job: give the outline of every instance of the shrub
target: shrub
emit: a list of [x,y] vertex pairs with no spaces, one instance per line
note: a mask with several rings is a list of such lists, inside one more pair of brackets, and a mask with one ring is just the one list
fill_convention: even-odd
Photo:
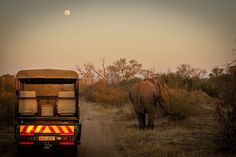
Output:
[[5,94],[1,94],[0,101],[0,125],[12,125],[14,120],[14,116],[15,102],[15,96],[13,94],[9,93],[3,93]]
[[85,91],[88,86],[84,80],[82,78],[79,82],[79,96],[82,97],[84,96]]
[[128,91],[121,88],[121,87],[113,85],[108,84],[106,81],[99,81],[95,83],[87,88],[84,93],[85,99],[88,101],[94,102],[101,103],[108,105],[114,105],[118,107],[120,107],[126,103],[127,103],[129,99],[128,96]]
[[0,77],[0,125],[13,125],[14,118],[15,100],[15,87],[14,80],[15,80],[14,76],[10,75],[4,75]]
[[198,100],[198,99],[194,92],[189,92],[186,90],[178,88],[169,88],[168,86],[164,86],[164,87],[162,90],[162,97],[166,107],[167,113],[172,117],[176,119],[183,119],[187,118],[192,115],[196,115],[198,108],[199,108],[197,104],[199,103]]
[[219,123],[219,128],[218,132],[217,141],[218,144],[222,150],[232,151],[235,152],[236,150],[236,65],[228,65],[226,68],[228,73],[224,75],[225,81],[223,85],[224,85],[220,94],[222,97],[221,96],[222,101],[217,107],[216,111],[216,116]]
[[218,95],[216,87],[211,83],[202,83],[200,87],[200,89],[209,95],[209,96],[217,98],[215,97],[218,97]]
[[226,113],[225,111],[225,107],[221,106],[222,105],[217,105],[216,111],[217,113],[217,119],[219,123],[219,133],[216,141],[217,143],[220,147],[220,149],[228,151],[235,151],[236,149],[236,127],[235,116],[236,112],[232,110],[227,109]]

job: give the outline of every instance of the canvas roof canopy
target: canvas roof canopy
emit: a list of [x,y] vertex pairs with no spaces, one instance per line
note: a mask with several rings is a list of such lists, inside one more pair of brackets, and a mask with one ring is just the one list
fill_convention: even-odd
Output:
[[75,71],[71,70],[63,70],[47,69],[34,69],[32,70],[22,70],[17,73],[16,78],[21,79],[78,79],[78,75]]

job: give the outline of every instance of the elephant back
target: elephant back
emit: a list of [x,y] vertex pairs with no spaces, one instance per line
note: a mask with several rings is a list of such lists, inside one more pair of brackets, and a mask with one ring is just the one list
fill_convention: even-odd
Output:
[[143,81],[148,81],[152,83],[155,87],[158,97],[159,98],[161,98],[161,86],[159,82],[160,81],[158,81],[155,79],[146,79]]

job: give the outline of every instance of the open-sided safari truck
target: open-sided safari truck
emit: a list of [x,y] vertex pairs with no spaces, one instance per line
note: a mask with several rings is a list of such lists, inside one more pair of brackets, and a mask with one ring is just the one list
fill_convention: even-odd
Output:
[[69,145],[73,148],[77,149],[77,146],[80,142],[81,128],[78,99],[79,99],[79,95],[78,91],[79,83],[78,75],[75,71],[65,70],[58,70],[45,69],[41,70],[23,70],[18,72],[16,76],[16,124],[15,129],[16,141],[20,148],[25,147],[28,145],[42,145],[45,149],[49,149],[51,146],[58,145]]

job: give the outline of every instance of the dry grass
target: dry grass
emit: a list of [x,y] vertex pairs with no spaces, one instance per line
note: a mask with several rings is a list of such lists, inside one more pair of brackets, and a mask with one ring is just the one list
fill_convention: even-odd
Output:
[[220,154],[217,150],[217,145],[215,144],[215,140],[217,132],[215,128],[218,125],[214,118],[214,110],[205,110],[194,116],[192,116],[187,119],[180,121],[175,121],[168,117],[158,117],[154,122],[156,127],[152,130],[139,130],[137,120],[133,112],[132,106],[127,105],[126,109],[121,110],[116,108],[104,107],[104,106],[99,109],[105,115],[112,125],[112,130],[117,140],[121,146],[119,148],[121,152],[125,152],[127,157],[195,157],[223,157],[224,155]]
[[89,87],[85,90],[85,95],[84,95],[86,100],[91,102],[95,102],[103,104],[115,106],[119,107],[128,102],[128,92],[120,87],[114,86],[111,85],[104,81],[99,81]]
[[207,119],[192,119],[188,121],[181,121],[183,122],[175,121],[176,122],[171,121],[166,118],[162,118],[156,121],[157,127],[153,130],[138,130],[137,123],[135,119],[127,119],[121,116],[114,123],[114,127],[117,134],[117,138],[129,157],[163,157],[172,156],[181,157],[190,156],[194,157],[199,156],[216,156],[215,150],[214,139],[215,134],[214,129],[214,123],[209,124],[214,121]]
[[200,91],[196,92],[198,91],[189,92],[183,89],[177,88],[169,88],[168,86],[164,86],[164,87],[162,90],[162,97],[168,110],[167,110],[173,118],[178,119],[184,119],[188,118],[193,115],[197,115],[200,111],[200,105],[201,95],[197,94]]
[[1,93],[0,96],[0,126],[3,125],[13,125],[14,120],[15,103],[15,95],[11,93],[8,93],[4,92],[6,93]]
[[5,126],[0,126],[0,153],[2,157],[8,157],[17,156],[17,150],[15,145],[14,144],[14,139],[15,141],[14,134],[14,127],[12,126],[8,127],[10,126],[3,125]]

